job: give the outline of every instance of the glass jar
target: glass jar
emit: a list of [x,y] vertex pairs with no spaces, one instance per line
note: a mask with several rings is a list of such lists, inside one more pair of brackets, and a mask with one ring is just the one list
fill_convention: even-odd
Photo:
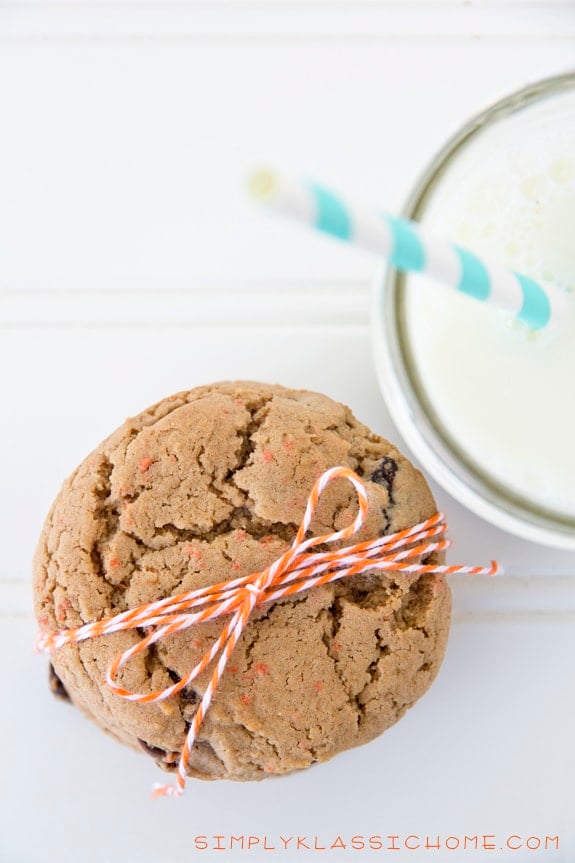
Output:
[[403,211],[433,232],[542,281],[551,281],[570,294],[563,319],[535,334],[507,314],[412,274],[406,275],[391,269],[376,284],[372,314],[376,369],[391,415],[406,441],[425,469],[450,493],[471,510],[500,527],[522,537],[559,548],[575,549],[575,218],[575,72],[534,83],[494,105],[467,123],[444,147],[419,180]]

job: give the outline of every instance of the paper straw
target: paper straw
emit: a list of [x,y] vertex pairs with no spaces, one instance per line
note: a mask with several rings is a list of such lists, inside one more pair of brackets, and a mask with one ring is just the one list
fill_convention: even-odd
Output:
[[416,222],[384,213],[365,212],[346,202],[329,190],[313,182],[286,182],[270,170],[260,170],[253,174],[249,183],[252,196],[275,209],[336,238],[364,248],[384,258],[397,269],[406,272],[418,272],[480,301],[487,302],[511,313],[533,330],[542,329],[558,316],[559,297],[529,277],[506,268],[498,263],[490,262],[455,244],[429,235]]

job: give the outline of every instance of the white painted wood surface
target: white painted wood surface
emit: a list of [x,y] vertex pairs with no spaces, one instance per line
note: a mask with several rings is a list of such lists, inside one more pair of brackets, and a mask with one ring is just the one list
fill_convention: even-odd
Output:
[[[329,180],[371,203],[397,209],[420,171],[449,134],[473,113],[526,82],[571,68],[575,57],[575,10],[573,2],[385,0],[271,0],[0,2],[0,366],[2,373],[4,492],[1,503],[0,630],[2,661],[0,856],[2,863],[225,860],[388,859],[392,851],[283,851],[278,834],[317,836],[319,846],[341,835],[497,835],[495,851],[394,851],[398,861],[543,860],[565,863],[575,858],[574,747],[575,557],[515,539],[473,517],[437,489],[457,543],[450,559],[479,564],[497,556],[509,574],[499,581],[454,580],[454,625],[444,669],[430,693],[400,724],[375,743],[296,777],[255,785],[191,784],[185,800],[150,802],[147,789],[158,777],[151,763],[113,744],[72,711],[52,701],[45,686],[46,661],[34,656],[29,563],[41,523],[60,482],[98,441],[128,415],[172,391],[227,377],[263,378],[323,391],[350,404],[361,419],[401,444],[378,392],[369,343],[369,290],[375,275],[370,260],[261,214],[247,203],[241,187],[247,170],[261,160]],[[194,836],[267,835],[276,850],[198,850]],[[512,835],[559,838],[559,848],[510,850],[505,839]]]

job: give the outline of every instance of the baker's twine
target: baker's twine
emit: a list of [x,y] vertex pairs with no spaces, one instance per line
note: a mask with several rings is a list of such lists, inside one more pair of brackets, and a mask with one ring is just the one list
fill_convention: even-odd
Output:
[[[36,644],[37,652],[52,653],[66,645],[120,631],[150,627],[150,633],[115,659],[107,670],[106,681],[111,690],[121,698],[140,703],[156,703],[176,695],[192,683],[217,657],[217,662],[190,725],[180,757],[175,785],[156,785],[152,796],[183,795],[192,748],[230,657],[254,609],[266,603],[350,576],[373,571],[389,571],[413,574],[446,574],[495,575],[501,571],[494,560],[489,567],[452,566],[421,563],[432,552],[445,550],[451,543],[442,536],[447,528],[445,517],[441,512],[412,527],[392,534],[330,551],[308,551],[313,547],[345,540],[356,534],[365,522],[369,508],[367,492],[362,481],[350,468],[339,466],[327,470],[316,482],[309,496],[304,516],[291,547],[266,569],[243,577],[171,596],[74,629],[39,634]],[[163,689],[146,694],[132,692],[115,683],[118,672],[135,656],[166,636],[224,616],[230,616],[219,637],[193,669],[180,681]],[[305,538],[321,495],[328,484],[336,478],[344,478],[353,484],[360,508],[352,524],[340,530],[320,536]]]

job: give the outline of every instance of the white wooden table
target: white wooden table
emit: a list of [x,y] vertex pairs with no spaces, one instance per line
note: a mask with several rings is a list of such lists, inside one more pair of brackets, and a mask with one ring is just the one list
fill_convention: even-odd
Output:
[[[3,553],[0,563],[0,636],[2,655],[0,862],[43,863],[336,860],[465,861],[575,860],[574,724],[575,720],[575,557],[512,538],[470,514],[436,488],[458,543],[450,559],[475,564],[498,557],[509,574],[499,581],[454,580],[454,623],[443,672],[425,699],[377,742],[303,774],[258,784],[192,783],[183,801],[150,801],[148,791],[158,776],[152,762],[116,745],[74,711],[52,700],[46,686],[46,660],[34,656],[29,563],[42,521],[61,481],[96,443],[125,417],[173,391],[229,377],[263,379],[320,390],[351,405],[358,417],[400,444],[376,385],[369,341],[368,305],[374,269],[361,256],[259,213],[245,200],[241,186],[247,170],[261,160],[323,179],[391,209],[398,208],[419,172],[448,135],[477,110],[525,83],[570,68],[575,60],[575,9],[571,2],[412,0],[270,0],[0,2],[0,352],[2,373]],[[351,836],[382,836],[382,848],[352,849]],[[340,836],[348,848],[321,852]]]

